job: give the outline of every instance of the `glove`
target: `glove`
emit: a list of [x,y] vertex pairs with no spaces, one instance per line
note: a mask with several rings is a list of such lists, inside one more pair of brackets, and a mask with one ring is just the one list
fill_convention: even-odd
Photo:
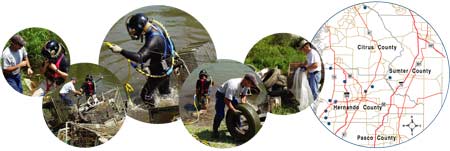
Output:
[[117,53],[119,53],[123,50],[120,46],[113,44],[109,46],[109,48],[112,52]]
[[303,72],[307,71],[307,68],[306,67],[302,67],[301,66],[300,71]]
[[238,116],[242,114],[242,112],[238,110],[234,110],[232,113],[234,114],[232,115]]

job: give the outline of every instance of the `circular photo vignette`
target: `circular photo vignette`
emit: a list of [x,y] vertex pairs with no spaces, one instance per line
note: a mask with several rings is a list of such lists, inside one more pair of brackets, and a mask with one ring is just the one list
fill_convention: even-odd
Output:
[[265,87],[264,87],[268,92],[269,108],[270,113],[281,115],[287,115],[297,113],[309,107],[316,99],[321,91],[324,80],[324,68],[321,57],[321,52],[307,40],[303,37],[288,33],[277,33],[265,37],[257,42],[250,50],[245,60],[245,64],[251,66],[260,75]]
[[105,143],[113,137],[120,129],[125,119],[126,105],[126,100],[125,91],[120,82],[114,74],[105,68],[94,64],[86,63],[80,63],[71,66],[71,70],[69,73],[69,77],[60,88],[49,91],[43,98],[42,106],[43,114],[46,123],[51,132],[61,141],[69,145],[77,147],[94,147]]
[[65,43],[58,35],[48,29],[36,27],[30,27],[22,30],[12,36],[6,44],[3,51],[1,59],[3,76],[8,84],[12,88],[17,92],[24,95],[36,97],[44,96],[48,92],[58,88],[67,79],[70,63],[70,57],[69,52]]
[[127,115],[137,120],[147,123],[169,123],[175,121],[179,118],[178,101],[178,94],[181,86],[192,70],[203,63],[213,62],[217,60],[215,49],[210,36],[206,30],[194,17],[183,11],[174,7],[157,5],[139,8],[127,14],[118,20],[106,36],[100,54],[99,64],[109,69],[119,78],[126,89],[128,100],[128,104]]
[[180,110],[181,118],[188,132],[200,142],[208,146],[218,148],[228,148],[235,147],[247,142],[257,134],[266,120],[266,114],[268,110],[267,93],[259,76],[248,66],[236,61],[228,60],[219,60],[215,63],[208,63],[198,66],[186,80],[182,87],[180,94]]

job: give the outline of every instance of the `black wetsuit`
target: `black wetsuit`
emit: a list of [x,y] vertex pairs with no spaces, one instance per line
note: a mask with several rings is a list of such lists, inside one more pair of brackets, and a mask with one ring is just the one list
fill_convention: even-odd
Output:
[[[152,75],[160,75],[165,74],[166,70],[165,72],[161,63],[162,59],[166,60],[168,66],[172,65],[170,60],[171,56],[170,49],[168,39],[160,32],[154,29],[153,29],[145,34],[145,43],[143,47],[137,52],[130,51],[124,50],[120,53],[125,57],[139,64],[147,63],[150,59],[148,66],[150,70]],[[166,77],[158,78],[148,77],[147,81],[142,89],[141,93],[141,97],[144,102],[152,104],[154,103],[154,99],[153,94],[156,88],[158,88],[160,94],[162,95],[170,93],[169,84],[170,86],[169,80],[169,76],[164,76]],[[165,52],[167,56],[163,57],[163,55]],[[156,27],[162,29],[156,25],[153,25]]]

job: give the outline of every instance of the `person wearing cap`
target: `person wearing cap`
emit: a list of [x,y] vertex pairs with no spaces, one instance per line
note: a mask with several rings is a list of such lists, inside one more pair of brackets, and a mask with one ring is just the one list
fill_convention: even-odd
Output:
[[126,22],[127,31],[132,40],[140,40],[145,43],[138,51],[126,50],[115,44],[108,45],[110,50],[115,53],[119,53],[126,58],[137,63],[142,67],[146,67],[142,70],[149,74],[156,75],[158,76],[148,76],[147,80],[140,94],[141,98],[148,108],[152,108],[156,107],[155,102],[154,92],[157,88],[163,99],[169,97],[171,92],[169,87],[170,85],[170,76],[173,70],[172,66],[173,66],[172,60],[175,54],[174,53],[175,49],[172,41],[162,26],[154,22],[142,13],[136,13],[128,18]]
[[74,84],[76,84],[77,80],[74,76],[73,78],[72,76],[71,81],[70,81],[63,85],[59,92],[61,100],[65,103],[66,106],[73,106],[73,101],[71,100],[69,95],[71,92],[75,94],[75,95],[79,95],[83,94],[81,92],[76,90]]
[[20,73],[22,68],[27,68],[27,74],[32,76],[33,72],[27,55],[27,52],[25,48],[26,43],[25,41],[20,35],[16,34],[10,40],[10,46],[6,47],[2,54],[3,61],[2,62],[3,69],[3,73],[9,85],[15,90],[20,93],[23,93],[23,89],[21,79],[21,75]]
[[316,49],[313,50],[311,43],[304,39],[303,39],[299,42],[298,49],[298,50],[306,54],[307,55],[306,62],[302,67],[304,71],[308,73],[308,79],[309,85],[311,89],[314,100],[316,100],[318,96],[319,90],[319,89],[318,85],[321,79],[321,59]]
[[259,91],[256,78],[253,74],[248,73],[242,78],[237,78],[231,79],[225,82],[217,89],[216,96],[216,101],[215,108],[216,112],[213,123],[213,127],[212,138],[218,138],[219,136],[218,128],[219,128],[221,122],[225,116],[225,105],[231,110],[232,110],[234,114],[238,114],[241,112],[234,107],[239,103],[247,103],[246,97],[250,94],[250,90],[255,89],[258,93]]

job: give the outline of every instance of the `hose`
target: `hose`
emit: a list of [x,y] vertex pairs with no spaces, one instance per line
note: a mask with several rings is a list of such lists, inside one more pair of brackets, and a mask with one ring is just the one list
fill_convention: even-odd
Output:
[[189,122],[185,123],[185,125],[190,125],[195,123],[199,121],[200,117],[199,109],[197,107],[196,95],[194,95],[193,98],[194,99],[193,104],[197,114],[197,116],[196,120]]

